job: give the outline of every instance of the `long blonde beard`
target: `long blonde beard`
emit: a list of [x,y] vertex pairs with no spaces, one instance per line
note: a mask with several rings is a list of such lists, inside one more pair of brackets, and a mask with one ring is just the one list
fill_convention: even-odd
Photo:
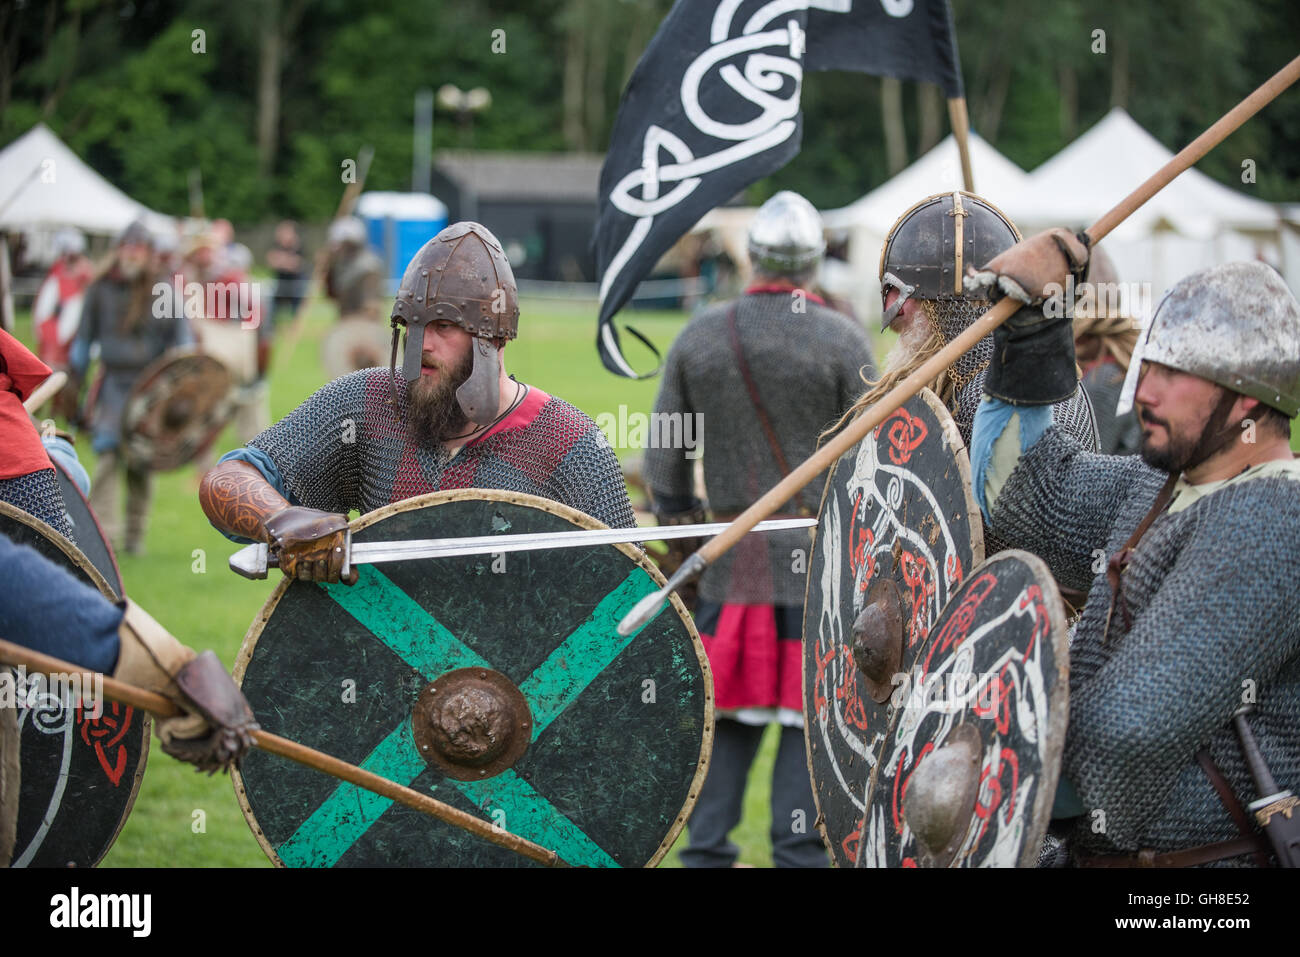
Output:
[[[882,375],[876,380],[863,379],[868,389],[839,420],[822,434],[822,440],[832,435],[873,405],[944,347],[946,342],[931,311],[931,303],[922,299],[920,303],[927,321],[923,324],[917,324],[903,333],[894,349],[888,355]],[[955,400],[955,385],[949,374],[949,369],[945,369],[926,385],[951,409]]]

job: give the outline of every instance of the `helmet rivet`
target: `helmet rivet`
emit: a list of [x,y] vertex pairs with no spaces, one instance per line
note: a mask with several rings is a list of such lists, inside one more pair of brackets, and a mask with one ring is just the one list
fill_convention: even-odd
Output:
[[428,269],[424,269],[420,271],[422,276],[427,276],[428,274]]
[[415,297],[416,301],[422,301],[422,296],[417,296]]

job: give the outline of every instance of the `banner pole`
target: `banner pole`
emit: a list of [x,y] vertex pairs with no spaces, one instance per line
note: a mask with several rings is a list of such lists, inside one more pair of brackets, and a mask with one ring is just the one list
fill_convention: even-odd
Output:
[[972,166],[969,153],[969,123],[966,99],[961,97],[947,99],[951,127],[959,150],[964,188],[968,192],[975,192]]

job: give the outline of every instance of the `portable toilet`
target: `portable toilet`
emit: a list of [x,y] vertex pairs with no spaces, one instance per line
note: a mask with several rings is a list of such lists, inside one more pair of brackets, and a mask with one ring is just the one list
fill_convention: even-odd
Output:
[[388,275],[395,283],[399,282],[407,264],[427,241],[448,225],[448,208],[431,194],[376,191],[363,193],[359,198],[355,210],[366,226],[369,243],[385,260]]

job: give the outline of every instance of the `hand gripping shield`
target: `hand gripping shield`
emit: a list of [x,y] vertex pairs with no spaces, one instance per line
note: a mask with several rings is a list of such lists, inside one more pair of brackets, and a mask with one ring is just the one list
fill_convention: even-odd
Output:
[[171,471],[189,463],[213,443],[234,413],[231,373],[223,363],[210,355],[185,350],[166,354],[144,369],[133,385],[122,413],[123,446],[127,460],[133,467],[150,471]]
[[[105,701],[100,708],[81,706],[70,690],[27,675],[23,694],[17,696],[21,766],[16,838],[10,866],[55,867],[92,867],[99,863],[111,847],[129,815],[139,789],[149,751],[150,716],[127,706]],[[0,531],[16,543],[29,546],[98,591],[110,602],[118,598],[100,573],[72,543],[44,523],[0,501]]]
[[[660,861],[689,815],[705,775],[712,736],[712,688],[702,644],[679,602],[628,639],[616,633],[622,615],[665,581],[639,549],[622,544],[557,552],[535,551],[362,565],[354,587],[282,581],[248,633],[233,671],[262,726],[416,789],[552,850],[574,866],[643,866]],[[281,866],[521,866],[526,860],[446,824],[264,752],[253,751],[233,779],[247,819],[268,857]],[[556,531],[600,527],[576,510],[531,495],[479,489],[437,493],[387,506],[353,522],[354,542]]]
[[897,703],[881,756],[871,775],[863,837],[858,848],[860,867],[1024,867],[1036,865],[1047,829],[1058,780],[1068,714],[1068,634],[1060,597],[1046,564],[1028,552],[1004,551],[975,569],[944,608],[895,695]]
[[878,761],[893,714],[891,697],[902,675],[908,673],[942,608],[970,570],[983,559],[982,525],[972,492],[968,458],[955,422],[934,393],[924,389],[837,461],[827,478],[809,570],[805,608],[803,673],[805,729],[809,767],[823,836],[837,865],[851,866],[857,858],[869,775]]

